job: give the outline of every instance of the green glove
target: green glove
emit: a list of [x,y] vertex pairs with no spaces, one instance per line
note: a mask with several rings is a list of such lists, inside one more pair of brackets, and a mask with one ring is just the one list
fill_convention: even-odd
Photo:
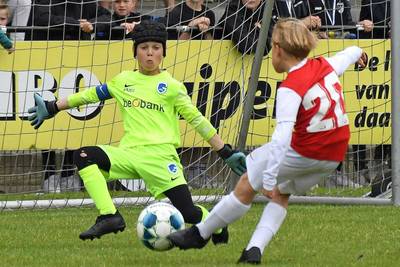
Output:
[[32,114],[28,118],[29,121],[31,121],[31,125],[35,128],[33,129],[38,129],[44,121],[46,119],[48,119],[54,117],[59,111],[58,107],[56,104],[56,100],[52,101],[45,101],[39,94],[35,93],[34,95],[35,105],[34,107],[29,108],[28,113]]
[[246,162],[244,153],[234,150],[233,151],[231,147],[229,144],[225,144],[223,148],[216,152],[218,153],[218,154],[224,161],[232,170],[234,173],[240,176],[244,173],[246,172]]

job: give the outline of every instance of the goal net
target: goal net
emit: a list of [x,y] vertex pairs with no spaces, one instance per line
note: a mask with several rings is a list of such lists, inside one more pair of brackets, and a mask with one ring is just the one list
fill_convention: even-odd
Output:
[[[117,146],[124,132],[121,115],[115,101],[111,100],[68,110],[45,122],[37,131],[28,122],[28,109],[34,105],[33,95],[37,92],[47,100],[65,97],[73,93],[104,83],[122,71],[136,69],[138,65],[132,54],[132,41],[124,36],[124,30],[117,26],[110,30],[109,39],[100,41],[93,32],[87,41],[80,32],[75,40],[67,39],[69,22],[47,27],[10,27],[11,31],[25,32],[27,40],[15,42],[16,51],[12,54],[0,49],[0,209],[83,206],[92,204],[73,163],[72,152],[79,147],[103,144]],[[250,121],[246,122],[242,119],[245,101],[247,94],[257,39],[253,37],[258,28],[253,26],[239,35],[250,37],[239,43],[234,35],[227,34],[227,26],[221,23],[229,1],[206,1],[203,6],[214,13],[215,21],[206,34],[200,32],[194,27],[181,27],[188,24],[182,20],[177,24],[168,26],[169,36],[182,37],[182,41],[170,38],[167,44],[167,55],[162,64],[176,79],[183,82],[193,102],[218,130],[225,142],[237,145],[240,130],[244,123],[250,123],[245,148],[247,152],[269,141],[274,129],[274,103],[277,87],[284,78],[284,74],[277,74],[272,67],[270,54],[263,57]],[[348,46],[357,45],[363,48],[369,56],[368,66],[363,70],[351,65],[341,78],[351,129],[351,143],[345,160],[332,175],[316,186],[306,197],[320,196],[329,197],[357,197],[360,201],[372,197],[382,197],[390,186],[390,144],[391,140],[390,121],[390,39],[361,39],[356,26],[340,25],[335,27],[322,27],[320,31],[329,39],[321,39],[317,48],[311,56],[331,56]],[[181,147],[177,148],[184,169],[184,173],[196,201],[215,201],[229,191],[237,178],[191,127],[181,120]],[[122,179],[108,183],[111,194],[117,204],[144,204],[153,200],[141,179]],[[164,17],[167,9],[162,2],[150,0],[137,3],[135,11],[154,19],[166,22],[171,16]],[[261,20],[264,5],[260,5],[254,12],[254,16],[234,24],[240,26]],[[362,1],[352,1],[351,12],[354,22],[358,21]],[[42,32],[49,38],[55,33],[62,33],[59,40],[35,40],[35,30]],[[236,13],[243,12],[246,6],[238,5]],[[121,38],[114,38],[112,32],[118,32]],[[32,11],[39,6],[33,1]],[[386,23],[380,28],[387,29]]]

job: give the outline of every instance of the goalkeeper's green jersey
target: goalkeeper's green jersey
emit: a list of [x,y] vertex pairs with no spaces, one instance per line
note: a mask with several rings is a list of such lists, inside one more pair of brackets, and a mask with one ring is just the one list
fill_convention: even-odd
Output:
[[180,146],[179,113],[189,123],[193,126],[200,135],[207,141],[216,134],[216,130],[211,124],[199,111],[192,103],[184,85],[180,82],[174,79],[166,70],[156,75],[151,76],[145,75],[137,71],[123,71],[108,82],[72,95],[68,96],[68,103],[70,107],[77,107],[84,104],[93,103],[112,98],[116,100],[121,112],[124,128],[124,135],[120,142],[120,147],[131,147],[141,145],[168,144],[172,144],[176,147]]

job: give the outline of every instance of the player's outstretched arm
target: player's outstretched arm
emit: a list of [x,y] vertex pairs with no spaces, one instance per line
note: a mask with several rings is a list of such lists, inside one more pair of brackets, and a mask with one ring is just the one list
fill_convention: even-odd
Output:
[[335,55],[332,57],[326,58],[326,59],[333,68],[338,76],[341,76],[349,66],[357,62],[360,68],[364,68],[366,66],[367,62],[367,54],[360,48],[356,46],[351,46],[339,52]]
[[240,176],[244,173],[246,172],[246,161],[244,153],[240,152],[241,151],[233,150],[232,148],[229,144],[225,144],[218,134],[215,134],[208,142],[211,146],[232,170],[234,173]]
[[105,100],[112,98],[106,83],[77,93],[71,95],[65,98],[59,100],[47,101],[43,99],[43,97],[36,93],[34,94],[35,106],[30,108],[28,111],[31,115],[27,119],[31,121],[31,125],[36,129],[38,129],[46,119],[49,119],[55,116],[59,111],[67,109],[72,108],[91,103],[96,103],[100,101]]

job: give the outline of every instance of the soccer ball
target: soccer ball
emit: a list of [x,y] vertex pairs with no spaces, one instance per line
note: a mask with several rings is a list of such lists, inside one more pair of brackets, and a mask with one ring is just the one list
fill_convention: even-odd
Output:
[[153,250],[161,251],[170,250],[173,246],[169,240],[166,237],[170,234],[179,230],[183,230],[185,227],[184,219],[180,212],[173,206],[167,203],[159,202],[150,205],[145,208],[140,214],[138,219],[137,228],[137,233],[139,238],[146,247]]

